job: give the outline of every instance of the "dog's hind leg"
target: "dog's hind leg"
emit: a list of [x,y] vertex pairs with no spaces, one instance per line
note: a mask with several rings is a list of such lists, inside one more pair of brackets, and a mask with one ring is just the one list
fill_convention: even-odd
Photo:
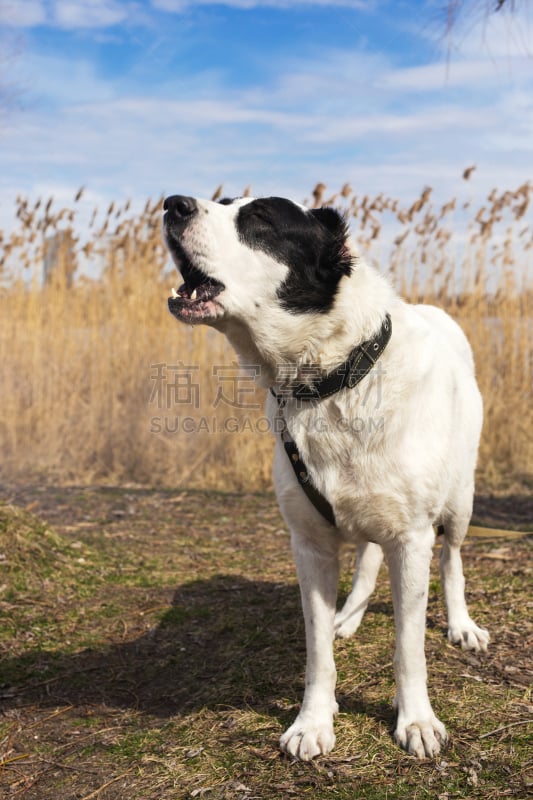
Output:
[[354,634],[360,625],[368,604],[371,595],[374,590],[379,569],[383,559],[383,550],[378,544],[367,542],[359,545],[357,549],[357,557],[355,570],[352,583],[352,589],[342,608],[335,616],[335,635],[340,638],[345,638]]
[[465,597],[465,583],[460,548],[468,529],[470,512],[459,515],[450,515],[444,522],[444,537],[440,558],[440,570],[448,616],[448,640],[453,643],[460,644],[464,650],[486,651],[490,638],[488,631],[477,626],[470,616],[467,607]]

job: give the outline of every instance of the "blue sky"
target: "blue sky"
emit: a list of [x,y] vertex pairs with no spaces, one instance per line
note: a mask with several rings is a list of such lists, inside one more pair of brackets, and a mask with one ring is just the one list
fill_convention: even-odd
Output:
[[305,199],[318,180],[334,191],[347,181],[359,192],[411,199],[428,184],[445,200],[457,190],[464,166],[478,165],[468,191],[481,196],[495,186],[509,189],[533,177],[533,10],[529,2],[516,3],[516,14],[482,14],[483,1],[456,23],[451,39],[445,37],[445,0],[265,0],[77,0],[0,0],[0,80],[5,99],[0,102],[0,227],[7,227],[16,194],[53,196],[68,205],[81,184],[86,187],[85,202],[102,204],[130,199],[141,207],[146,198],[177,192],[208,197],[221,182],[227,194],[239,194],[249,184],[255,196],[273,194]]

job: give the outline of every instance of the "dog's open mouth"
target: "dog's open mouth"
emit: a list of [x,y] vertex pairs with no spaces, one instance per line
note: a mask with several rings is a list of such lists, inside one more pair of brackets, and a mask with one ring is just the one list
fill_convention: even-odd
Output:
[[185,281],[178,290],[172,288],[172,296],[168,298],[168,306],[171,313],[180,320],[188,323],[205,322],[212,320],[220,316],[223,310],[221,304],[214,299],[225,289],[224,284],[217,280],[208,276],[200,270],[189,266],[183,276]]

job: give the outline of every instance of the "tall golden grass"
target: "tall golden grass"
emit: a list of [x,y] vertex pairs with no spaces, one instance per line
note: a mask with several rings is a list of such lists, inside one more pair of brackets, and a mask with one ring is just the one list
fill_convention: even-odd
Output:
[[[168,257],[160,236],[161,202],[148,202],[140,215],[111,203],[101,222],[96,210],[88,227],[79,225],[80,189],[70,208],[56,209],[52,198],[45,203],[18,198],[16,231],[0,233],[0,427],[1,477],[9,480],[36,479],[78,482],[125,482],[257,490],[269,486],[272,440],[263,423],[262,396],[239,371],[233,354],[223,337],[207,329],[181,326],[166,311],[166,299],[176,278],[168,274]],[[485,403],[485,422],[478,469],[478,485],[485,490],[515,491],[533,489],[533,328],[532,225],[525,220],[533,187],[529,182],[512,191],[493,190],[483,207],[473,209],[455,199],[436,207],[428,187],[408,206],[386,196],[360,197],[347,185],[332,196],[318,183],[308,204],[334,204],[347,214],[363,255],[389,275],[399,291],[410,301],[435,303],[446,309],[464,328],[474,348],[479,380]],[[98,277],[79,276],[81,265],[98,265]],[[44,261],[53,261],[54,270],[42,281]]]

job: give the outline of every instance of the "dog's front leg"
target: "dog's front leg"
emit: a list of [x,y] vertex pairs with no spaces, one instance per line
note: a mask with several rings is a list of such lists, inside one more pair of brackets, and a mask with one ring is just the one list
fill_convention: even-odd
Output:
[[333,655],[334,619],[339,569],[337,543],[331,538],[327,543],[327,549],[319,549],[303,535],[292,531],[292,542],[300,587],[305,624],[307,654],[305,692],[300,712],[294,723],[280,738],[281,749],[294,757],[307,761],[318,755],[330,752],[335,744],[333,720],[338,708],[335,698],[336,672]]
[[430,562],[434,537],[432,527],[410,535],[407,540],[396,544],[387,552],[391,578],[396,629],[396,648],[394,661],[396,684],[396,702],[398,715],[395,736],[396,741],[411,754],[419,758],[432,757],[438,754],[441,746],[446,740],[446,729],[433,712],[427,692],[427,678],[424,645]]

